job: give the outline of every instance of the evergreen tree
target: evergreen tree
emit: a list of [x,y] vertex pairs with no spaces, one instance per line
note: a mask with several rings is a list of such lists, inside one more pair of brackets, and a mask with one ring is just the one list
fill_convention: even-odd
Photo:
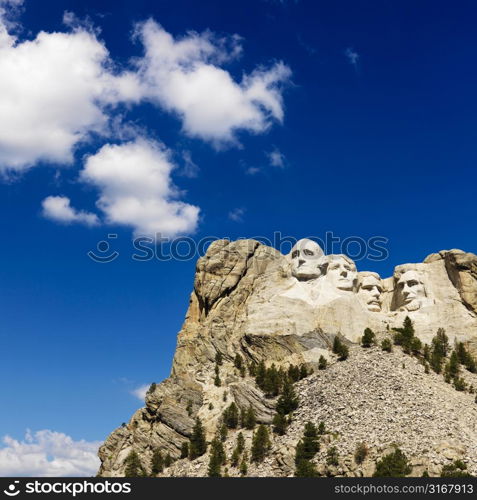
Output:
[[425,360],[429,363],[431,358],[431,351],[429,345],[426,343],[424,346],[423,352],[423,356]]
[[239,463],[240,457],[241,454],[237,448],[235,448],[232,454],[231,459],[231,464],[233,467],[237,467]]
[[413,323],[407,315],[403,323],[403,327],[399,328],[392,328],[395,332],[394,341],[396,345],[400,345],[407,354],[411,353],[412,348],[412,344],[414,337],[414,332],[415,334]]
[[192,435],[190,439],[189,452],[189,458],[192,460],[202,455],[206,452],[207,446],[204,429],[200,419],[198,417],[194,426]]
[[338,357],[338,361],[343,361],[347,359],[349,355],[349,350],[347,346],[340,340],[338,336],[335,336],[333,344],[333,351]]
[[223,423],[220,428],[219,432],[219,436],[222,442],[225,442],[227,438],[228,432],[228,428],[226,424],[224,423]]
[[280,413],[276,413],[273,419],[273,431],[279,435],[284,435],[286,432],[288,426],[288,422],[287,418],[284,414]]
[[153,393],[155,390],[157,386],[157,385],[154,381],[150,386],[147,391],[147,394]]
[[395,451],[385,456],[377,462],[375,471],[372,477],[404,477],[411,473],[412,469],[408,462],[406,455],[397,447]]
[[247,377],[246,376],[246,369],[244,365],[242,365],[240,369],[240,376],[243,378]]
[[291,364],[288,370],[288,378],[294,382],[298,381],[300,378],[300,371],[299,367]]
[[164,466],[166,467],[170,467],[174,461],[169,452],[165,458],[164,462]]
[[142,477],[146,476],[144,469],[140,461],[138,454],[132,449],[126,458],[124,462],[125,466],[125,477]]
[[454,350],[451,355],[448,363],[448,367],[447,371],[451,378],[455,378],[459,373],[460,369],[459,363],[458,356],[455,350]]
[[452,464],[446,465],[442,468],[441,475],[440,477],[446,477],[450,478],[459,477],[472,477],[467,471],[467,465],[463,461],[459,460],[455,460]]
[[322,355],[321,355],[319,359],[318,369],[321,370],[325,370],[327,367],[328,363],[326,358]]
[[337,448],[335,446],[331,447],[327,450],[327,456],[326,461],[328,465],[337,466],[339,465],[339,457]]
[[255,428],[256,424],[256,418],[254,409],[250,405],[248,410],[247,410],[245,422],[245,428],[249,430],[253,430]]
[[388,352],[392,352],[392,343],[390,339],[388,338],[386,338],[382,340],[381,345],[381,349],[384,351]]
[[240,465],[240,473],[242,476],[246,476],[248,472],[247,460],[248,460],[247,454],[245,453],[242,459],[242,461]]
[[441,359],[446,357],[449,351],[449,340],[443,328],[439,328],[436,335],[432,340],[432,350],[439,355]]
[[318,434],[320,435],[324,435],[326,432],[325,424],[322,420],[320,423],[318,427]]
[[221,385],[221,381],[220,377],[218,373],[216,373],[214,380],[214,384],[215,386],[220,387]]
[[257,372],[257,368],[255,363],[251,362],[248,367],[249,373],[249,374],[251,377],[255,377]]
[[224,410],[223,416],[223,420],[225,424],[228,428],[233,429],[237,428],[239,423],[239,411],[237,405],[233,401],[226,410]]
[[181,448],[181,453],[180,457],[181,459],[186,458],[189,456],[189,443],[187,442],[183,442]]
[[221,353],[219,352],[217,352],[215,358],[215,362],[217,366],[221,366],[223,363],[223,357]]
[[357,445],[356,450],[354,456],[355,461],[358,465],[362,464],[368,455],[369,451],[367,446],[366,443],[362,442]]
[[283,415],[286,415],[298,408],[299,402],[298,398],[291,382],[287,377],[284,384],[282,394],[279,398],[277,402],[276,408],[277,412]]
[[312,461],[306,460],[300,460],[296,466],[295,473],[295,477],[318,477],[318,474],[315,466]]
[[251,460],[255,462],[262,462],[266,455],[271,445],[268,430],[265,425],[261,424],[256,431],[253,437],[252,443],[251,456]]
[[438,349],[433,348],[430,359],[430,365],[434,372],[438,374],[442,372],[442,368],[443,358],[440,350]]
[[256,374],[255,379],[256,383],[259,388],[262,388],[264,384],[266,375],[266,369],[264,361],[262,359],[259,364],[256,370]]
[[216,436],[211,443],[211,448],[209,461],[208,476],[211,477],[221,477],[221,467],[226,461],[225,452],[221,440]]
[[362,347],[367,348],[368,348],[375,344],[375,333],[369,328],[365,328],[363,336],[361,339],[361,343]]
[[413,337],[410,343],[410,350],[411,350],[413,354],[417,355],[421,353],[420,352],[422,348],[422,343],[419,338],[415,337]]
[[263,383],[261,387],[267,397],[273,397],[277,396],[280,390],[281,381],[279,373],[276,368],[274,363],[270,368],[265,371],[265,375]]
[[306,365],[302,364],[300,368],[300,379],[303,379],[307,377],[309,373],[308,372]]
[[234,364],[235,368],[239,369],[240,370],[242,368],[243,364],[243,360],[241,356],[237,353],[234,359]]
[[238,435],[237,438],[237,442],[236,447],[240,454],[244,451],[245,447],[245,440],[241,431]]
[[159,449],[155,449],[151,460],[151,472],[152,476],[158,476],[156,475],[162,472],[163,472],[164,466],[164,461],[163,456],[160,450]]

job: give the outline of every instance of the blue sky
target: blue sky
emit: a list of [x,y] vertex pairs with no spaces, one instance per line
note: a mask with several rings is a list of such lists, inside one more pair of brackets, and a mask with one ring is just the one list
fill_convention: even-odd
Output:
[[[446,1],[250,1],[235,2],[170,0],[145,1],[0,0],[0,143],[0,230],[3,237],[0,253],[1,342],[0,379],[0,436],[9,435],[20,448],[17,469],[7,469],[4,460],[12,460],[14,445],[9,440],[0,451],[0,473],[42,473],[29,468],[28,453],[51,455],[60,439],[70,439],[71,450],[102,440],[141,405],[133,390],[167,376],[192,287],[195,261],[133,261],[133,235],[163,232],[170,236],[187,235],[197,242],[206,237],[272,237],[275,230],[292,237],[323,237],[328,230],[341,238],[383,236],[390,256],[379,262],[364,257],[357,266],[389,276],[397,263],[421,261],[429,253],[452,247],[476,252],[475,220],[477,132],[475,2],[463,1],[456,6]],[[118,238],[108,240],[120,256],[106,265],[92,261],[86,254],[113,232]],[[71,456],[62,457],[66,473],[84,474],[88,464],[72,464]],[[52,433],[24,437],[27,429]]]

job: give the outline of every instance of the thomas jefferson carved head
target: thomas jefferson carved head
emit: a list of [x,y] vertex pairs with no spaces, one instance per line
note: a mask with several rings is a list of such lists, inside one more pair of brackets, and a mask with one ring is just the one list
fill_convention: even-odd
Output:
[[397,304],[399,308],[403,308],[409,311],[414,311],[420,308],[426,298],[426,293],[422,278],[419,272],[411,269],[403,272],[397,276],[396,288],[397,298]]
[[319,245],[312,240],[304,238],[300,240],[295,244],[290,253],[289,256],[291,263],[292,275],[300,281],[305,281],[317,278],[322,274],[321,270],[321,266],[323,262],[323,251]]
[[358,276],[356,267],[354,261],[345,255],[341,254],[336,255],[329,255],[327,259],[328,263],[326,274],[332,284],[338,289],[346,291],[352,291],[356,289],[357,280]]
[[363,303],[369,311],[376,312],[380,312],[382,304],[381,300],[381,296],[383,289],[382,281],[378,273],[371,272],[362,272],[360,275],[360,280],[358,294]]

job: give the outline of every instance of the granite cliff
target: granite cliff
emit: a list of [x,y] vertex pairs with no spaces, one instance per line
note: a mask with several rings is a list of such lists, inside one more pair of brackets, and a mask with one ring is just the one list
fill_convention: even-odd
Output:
[[[305,421],[323,422],[334,431],[324,441],[340,436],[335,446],[342,457],[340,465],[329,468],[316,459],[320,473],[331,475],[370,475],[374,461],[353,467],[352,455],[357,442],[365,438],[364,422],[369,421],[373,432],[367,432],[371,458],[380,456],[399,435],[401,448],[412,458],[415,475],[424,469],[435,475],[446,461],[464,457],[473,472],[477,473],[476,405],[472,396],[445,383],[441,375],[428,372],[422,359],[404,354],[398,349],[386,354],[377,347],[365,350],[358,346],[365,328],[372,328],[379,342],[387,337],[409,317],[422,344],[430,344],[439,328],[445,328],[451,344],[459,341],[473,354],[477,354],[477,256],[456,249],[429,255],[422,263],[399,265],[390,278],[383,279],[374,272],[357,272],[354,262],[345,255],[324,255],[320,247],[311,240],[300,240],[287,256],[254,240],[219,240],[210,245],[206,255],[198,260],[188,311],[178,339],[170,377],[150,389],[146,397],[146,405],[134,414],[128,424],[113,431],[99,451],[101,461],[100,476],[124,476],[126,459],[134,449],[148,474],[154,450],[159,450],[175,459],[179,458],[183,444],[188,442],[197,418],[204,424],[208,440],[212,440],[226,408],[233,402],[241,409],[253,408],[258,423],[272,424],[277,398],[265,397],[248,371],[240,372],[233,363],[238,354],[246,367],[262,363],[286,370],[290,365],[305,366],[315,373],[295,384],[300,401],[286,435],[273,437],[271,450],[264,463],[250,466],[249,475],[292,476],[294,449]],[[207,475],[207,454],[195,460],[179,460],[166,470],[165,475]],[[339,362],[331,350],[335,337],[350,347],[351,353],[346,362]],[[466,387],[477,386],[476,375],[465,371]],[[320,359],[327,359],[328,370],[318,370]],[[224,446],[232,447],[233,432]],[[244,431],[247,444],[253,432]],[[216,366],[217,355],[221,357],[220,370]],[[220,384],[215,379],[219,370]]]

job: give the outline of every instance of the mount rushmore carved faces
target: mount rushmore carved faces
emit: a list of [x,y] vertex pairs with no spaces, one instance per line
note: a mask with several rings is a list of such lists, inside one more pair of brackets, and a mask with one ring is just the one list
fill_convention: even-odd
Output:
[[374,312],[380,312],[382,307],[381,296],[383,289],[382,281],[378,273],[370,272],[363,272],[360,277],[359,296],[368,310]]
[[409,270],[402,273],[398,278],[396,286],[397,296],[397,302],[398,308],[403,308],[409,311],[414,311],[420,308],[426,298],[425,288],[421,277],[417,271],[413,270]]
[[356,285],[358,276],[356,266],[353,260],[343,254],[339,254],[337,255],[330,255],[327,257],[328,263],[326,274],[332,284],[338,289],[346,291],[352,291],[356,290]]
[[295,244],[290,253],[292,275],[300,281],[304,281],[317,278],[322,275],[321,266],[323,263],[323,251],[319,245],[312,240],[306,238],[300,240]]

